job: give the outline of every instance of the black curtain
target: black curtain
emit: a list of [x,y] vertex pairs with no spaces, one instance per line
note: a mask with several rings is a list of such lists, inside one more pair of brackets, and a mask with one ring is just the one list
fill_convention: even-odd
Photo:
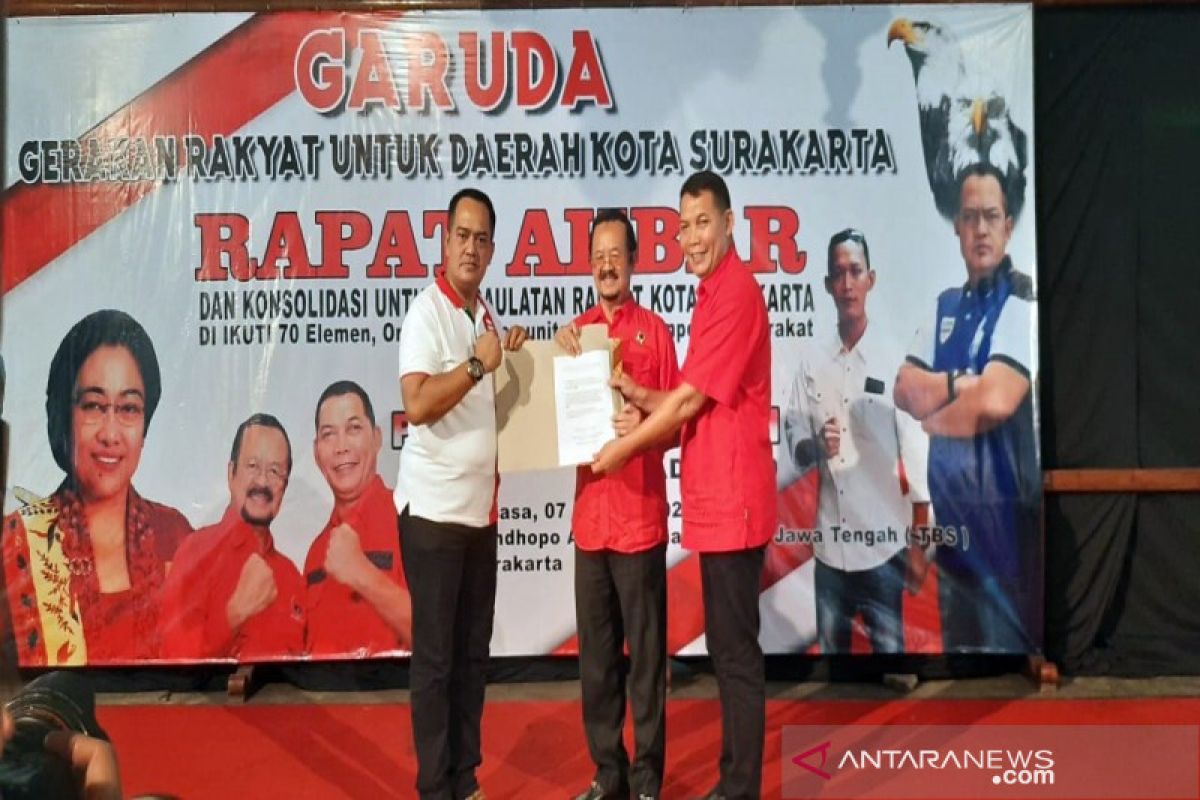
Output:
[[[1200,259],[1195,241],[1200,235],[1200,67],[1194,43],[1200,35],[1200,8],[1043,9],[1036,13],[1036,140],[1041,320],[1043,460],[1045,468],[1200,466],[1200,360],[1193,354],[1200,337]],[[1047,652],[1066,672],[1133,675],[1200,673],[1200,500],[1196,495],[1088,495],[1047,497]]]

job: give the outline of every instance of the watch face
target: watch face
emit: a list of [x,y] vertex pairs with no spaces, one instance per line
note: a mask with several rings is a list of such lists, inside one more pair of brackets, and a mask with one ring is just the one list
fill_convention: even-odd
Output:
[[468,373],[475,381],[479,381],[483,376],[483,371],[481,362],[477,358],[473,358],[468,361],[467,367]]

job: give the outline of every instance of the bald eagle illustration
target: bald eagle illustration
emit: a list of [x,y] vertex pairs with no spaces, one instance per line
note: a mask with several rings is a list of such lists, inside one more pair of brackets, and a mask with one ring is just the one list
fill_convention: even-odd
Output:
[[968,62],[962,46],[948,30],[931,22],[898,18],[890,25],[887,36],[888,46],[897,41],[902,41],[913,72],[919,112],[919,119],[928,180],[937,210],[945,219],[952,220],[957,206],[957,181],[963,170],[978,163],[991,164],[1003,174],[1012,217],[1018,218],[1024,202],[1028,159],[1028,136],[1011,120],[1007,102],[995,83],[995,73],[984,64],[976,65]]

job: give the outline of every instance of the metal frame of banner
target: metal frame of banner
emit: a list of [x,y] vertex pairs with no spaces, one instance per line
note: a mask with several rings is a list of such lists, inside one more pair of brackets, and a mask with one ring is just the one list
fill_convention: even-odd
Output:
[[[621,8],[855,5],[893,5],[892,0],[855,0],[851,2],[831,0],[615,0],[550,0],[543,2],[532,0],[327,0],[315,2],[308,0],[124,0],[118,2],[98,0],[7,0],[3,4],[3,16],[111,15],[143,13],[281,11],[290,10],[365,12],[409,10],[485,10],[555,8]],[[1127,5],[1130,0],[1031,0],[1034,8],[1083,7]],[[1200,4],[1200,0],[1150,0],[1146,5],[1183,6]],[[924,5],[955,5],[962,0],[922,0]],[[974,0],[983,3],[1011,4],[1013,0]]]

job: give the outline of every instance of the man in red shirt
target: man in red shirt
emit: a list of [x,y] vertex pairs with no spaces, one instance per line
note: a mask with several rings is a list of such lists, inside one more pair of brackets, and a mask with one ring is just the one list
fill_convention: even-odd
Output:
[[221,521],[184,538],[164,584],[162,608],[164,658],[190,660],[229,658],[250,661],[302,655],[304,647],[304,581],[294,565],[275,549],[269,526],[279,512],[292,467],[290,442],[279,420],[268,414],[254,414],[237,428],[227,472],[231,501]]
[[680,240],[689,267],[700,281],[691,322],[691,336],[679,386],[668,393],[636,384],[627,374],[613,380],[627,400],[650,414],[634,431],[605,445],[596,457],[591,469],[602,474],[615,473],[631,456],[681,433],[682,546],[700,554],[706,640],[718,682],[722,719],[722,744],[719,782],[706,799],[760,797],[765,715],[765,679],[759,633],[759,591],[765,546],[776,529],[775,472],[769,435],[771,351],[766,309],[759,286],[732,246],[733,212],[724,179],[709,171],[691,175],[682,186],[680,204]]
[[334,495],[334,507],[328,521],[309,549],[304,571],[307,585],[307,639],[309,653],[315,657],[356,657],[409,649],[411,640],[411,603],[402,568],[398,526],[391,491],[377,474],[377,457],[383,441],[369,397],[359,384],[349,380],[332,383],[319,397],[315,414],[314,459]]
[[[662,447],[653,447],[635,456],[620,470],[608,476],[595,475],[587,466],[578,468],[572,527],[575,544],[575,592],[583,714],[588,745],[596,770],[592,783],[576,800],[657,799],[662,785],[665,750],[666,589],[667,502]],[[597,213],[588,241],[598,304],[558,331],[555,341],[574,354],[580,353],[578,334],[583,325],[606,324],[610,338],[618,339],[621,370],[639,385],[666,392],[679,382],[678,364],[673,340],[662,318],[635,302],[629,287],[637,248],[633,226],[622,211],[608,208]],[[625,640],[630,648],[629,691],[634,720],[635,755],[631,766],[623,740],[626,682],[622,659]],[[629,403],[614,422],[619,433],[633,429],[642,415]]]

